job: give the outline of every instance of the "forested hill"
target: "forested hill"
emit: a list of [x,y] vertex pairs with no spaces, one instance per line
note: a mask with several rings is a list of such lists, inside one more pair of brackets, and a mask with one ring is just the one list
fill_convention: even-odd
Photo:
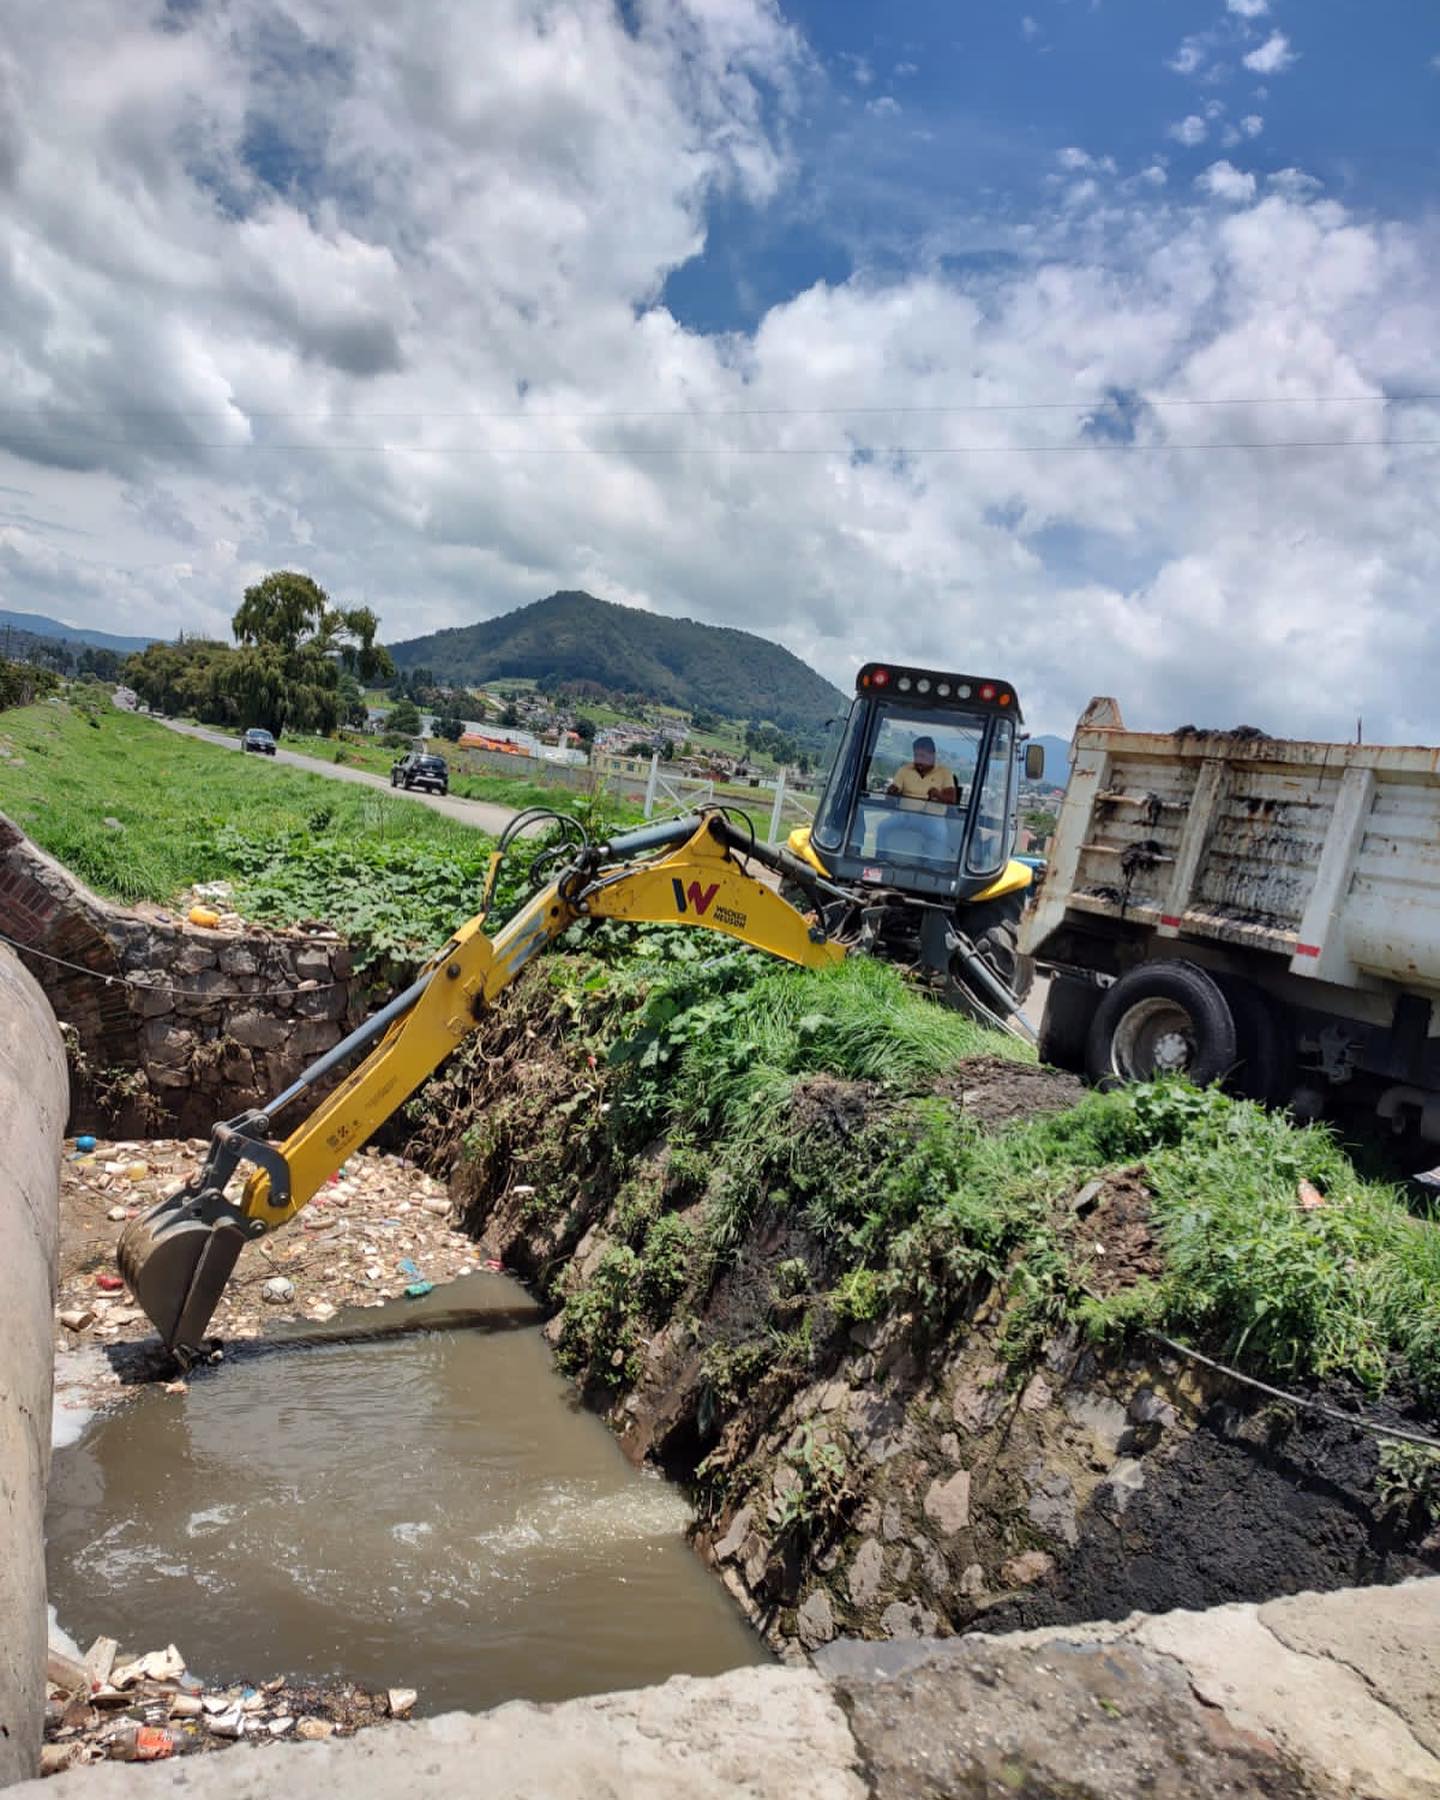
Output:
[[642,692],[667,703],[755,721],[768,720],[787,730],[813,730],[842,710],[846,702],[837,690],[795,655],[771,641],[743,631],[657,615],[572,591],[557,593],[508,614],[470,626],[449,629],[389,646],[398,669],[427,666],[454,682],[475,683],[510,675],[547,681],[590,680],[617,691]]

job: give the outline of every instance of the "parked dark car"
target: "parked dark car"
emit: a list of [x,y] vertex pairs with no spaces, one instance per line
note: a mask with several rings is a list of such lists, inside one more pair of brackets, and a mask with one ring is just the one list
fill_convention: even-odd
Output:
[[392,786],[407,789],[428,789],[442,795],[448,794],[448,768],[444,758],[434,754],[411,752],[396,761],[392,766],[390,779]]
[[248,728],[242,736],[242,751],[275,756],[277,747],[276,740],[270,732],[262,728]]

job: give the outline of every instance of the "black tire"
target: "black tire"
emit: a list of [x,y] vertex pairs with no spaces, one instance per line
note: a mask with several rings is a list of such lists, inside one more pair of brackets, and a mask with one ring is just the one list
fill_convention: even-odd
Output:
[[1214,977],[1229,1003],[1237,1033],[1237,1063],[1228,1084],[1234,1092],[1269,1106],[1284,1106],[1292,1095],[1296,1077],[1293,1039],[1288,1014],[1281,1003],[1273,1000],[1250,982],[1232,974],[1219,974]]
[[1020,954],[1018,921],[1006,920],[987,930],[976,942],[976,947],[982,957],[994,970],[1023,1004],[1033,986],[1035,971],[1034,958]]
[[1078,1074],[1085,1073],[1087,1040],[1092,1021],[1103,997],[1103,990],[1094,984],[1057,974],[1051,980],[1037,1040],[1037,1052],[1041,1063]]
[[1237,1029],[1229,1002],[1214,978],[1197,965],[1178,960],[1142,965],[1122,976],[1103,996],[1090,1025],[1086,1047],[1086,1074],[1094,1084],[1106,1087],[1172,1074],[1183,1075],[1199,1087],[1223,1080],[1233,1072],[1238,1061]]

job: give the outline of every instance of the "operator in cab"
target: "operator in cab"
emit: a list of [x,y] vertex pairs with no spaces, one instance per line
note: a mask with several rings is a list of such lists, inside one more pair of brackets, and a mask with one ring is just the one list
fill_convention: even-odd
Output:
[[[939,803],[954,805],[958,800],[958,787],[953,771],[938,763],[935,742],[929,735],[915,738],[912,748],[913,760],[899,769],[886,791],[888,795],[901,797],[902,801]],[[907,807],[903,810],[920,810],[915,807]]]

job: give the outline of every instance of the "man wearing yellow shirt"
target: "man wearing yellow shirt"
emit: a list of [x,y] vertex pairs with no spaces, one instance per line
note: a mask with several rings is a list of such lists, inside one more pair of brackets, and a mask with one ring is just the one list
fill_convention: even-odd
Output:
[[[920,736],[913,743],[913,760],[899,769],[886,791],[907,801],[956,804],[958,799],[958,786],[953,772],[943,765],[938,764],[934,740],[928,736]],[[920,808],[907,806],[901,810],[916,811]]]
[[879,823],[876,844],[878,854],[916,854],[931,860],[947,860],[950,852],[950,827],[940,807],[958,803],[958,785],[951,769],[938,763],[933,737],[919,736],[912,742],[912,761],[899,768],[885,792],[901,801],[896,816]]

